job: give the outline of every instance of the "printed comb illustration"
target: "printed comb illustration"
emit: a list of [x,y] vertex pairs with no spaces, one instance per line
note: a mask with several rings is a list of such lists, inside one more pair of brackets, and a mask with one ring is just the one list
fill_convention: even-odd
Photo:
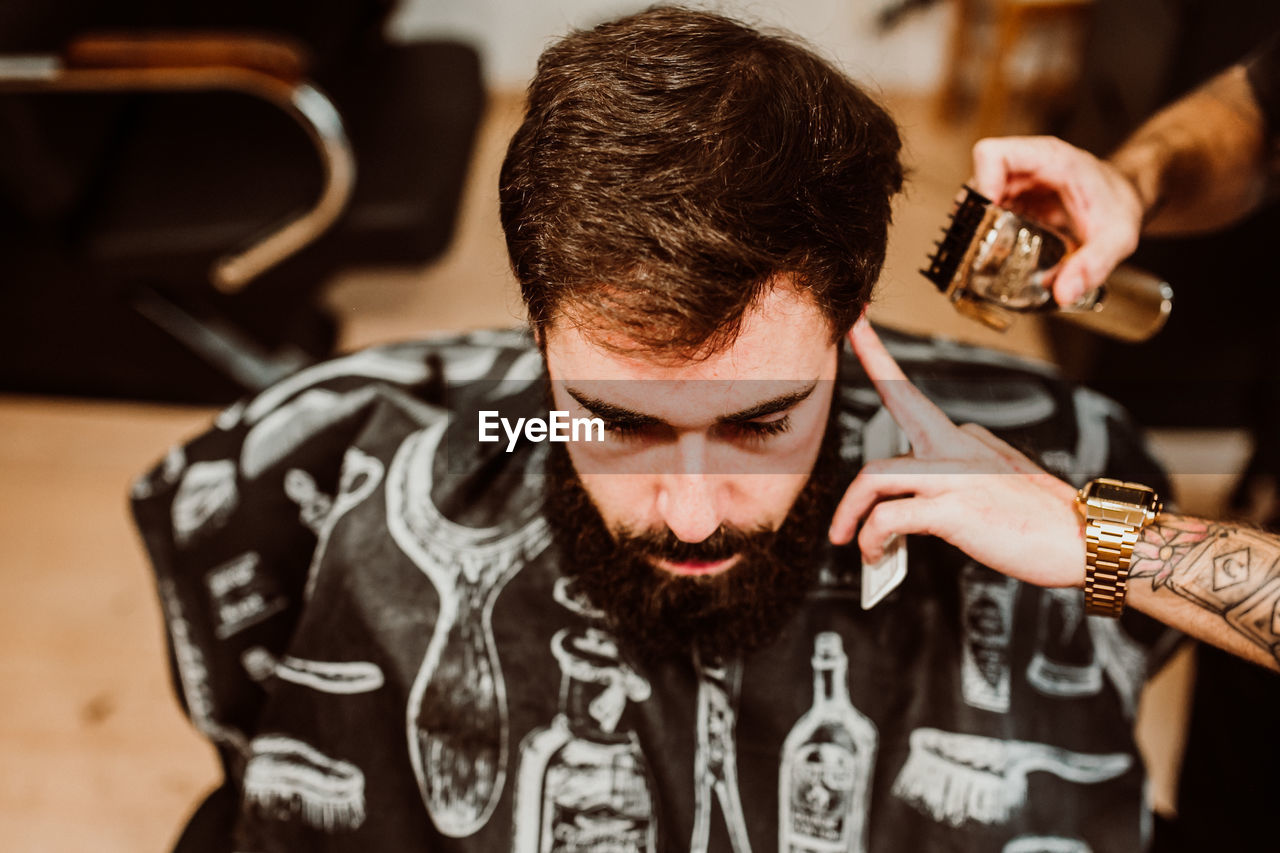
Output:
[[1027,776],[1033,772],[1048,772],[1068,781],[1084,784],[1094,784],[1118,777],[1130,769],[1133,757],[1123,753],[1085,754],[1034,742],[1007,741],[976,735],[946,732],[930,728],[914,730],[910,737],[910,753],[893,786],[894,794],[940,822],[959,826],[971,820],[986,824],[1003,824],[1027,802]]

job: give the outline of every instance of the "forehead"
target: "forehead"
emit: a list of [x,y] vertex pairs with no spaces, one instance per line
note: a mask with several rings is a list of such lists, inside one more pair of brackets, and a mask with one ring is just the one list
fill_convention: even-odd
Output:
[[549,372],[553,380],[660,380],[675,381],[698,380],[809,380],[828,377],[828,363],[834,350],[830,323],[808,294],[785,284],[769,289],[744,315],[739,334],[730,345],[704,358],[680,359],[634,350],[624,337],[597,330],[584,329],[561,322],[552,323],[546,330],[545,347]]

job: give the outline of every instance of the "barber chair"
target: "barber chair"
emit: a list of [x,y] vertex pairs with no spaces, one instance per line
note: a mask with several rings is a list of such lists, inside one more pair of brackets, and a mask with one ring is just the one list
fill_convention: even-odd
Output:
[[46,21],[34,3],[20,22],[41,24],[0,30],[0,390],[223,404],[332,353],[337,327],[318,299],[326,278],[345,266],[424,265],[448,245],[484,96],[475,49],[451,41],[390,44],[381,34],[385,5],[353,0],[334,4],[221,5],[208,13],[150,3],[83,3],[79,19],[101,35]]

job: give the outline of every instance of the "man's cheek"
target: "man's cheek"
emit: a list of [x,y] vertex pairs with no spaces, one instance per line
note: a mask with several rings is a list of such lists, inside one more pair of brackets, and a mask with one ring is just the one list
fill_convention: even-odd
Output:
[[646,500],[647,491],[651,486],[647,477],[602,473],[580,473],[583,488],[610,531],[623,527],[630,530],[642,530],[653,526],[645,506],[653,503]]
[[744,530],[757,529],[763,527],[776,530],[783,523],[808,480],[808,474],[748,474],[733,478],[730,493],[730,499],[733,509],[726,520],[730,524]]

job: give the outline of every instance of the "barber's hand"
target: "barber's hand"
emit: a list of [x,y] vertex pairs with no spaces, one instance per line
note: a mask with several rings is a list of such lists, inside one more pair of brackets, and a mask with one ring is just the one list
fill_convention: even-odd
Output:
[[837,545],[850,542],[860,520],[863,524],[857,540],[865,561],[874,562],[882,556],[886,542],[893,534],[924,534],[939,537],[964,551],[978,562],[1016,579],[1047,587],[1082,586],[1085,557],[1082,524],[1075,508],[1076,489],[1034,465],[1029,459],[979,425],[957,426],[907,379],[864,317],[848,333],[853,348],[891,414],[910,440],[912,451],[906,456],[866,463],[850,486],[835,512],[829,535]]
[[978,141],[973,148],[974,188],[1000,206],[1007,207],[1067,233],[1078,245],[1065,259],[1054,282],[1054,295],[1059,304],[1068,305],[1104,283],[1111,271],[1137,248],[1145,208],[1134,185],[1115,166],[1052,136],[988,138]]

